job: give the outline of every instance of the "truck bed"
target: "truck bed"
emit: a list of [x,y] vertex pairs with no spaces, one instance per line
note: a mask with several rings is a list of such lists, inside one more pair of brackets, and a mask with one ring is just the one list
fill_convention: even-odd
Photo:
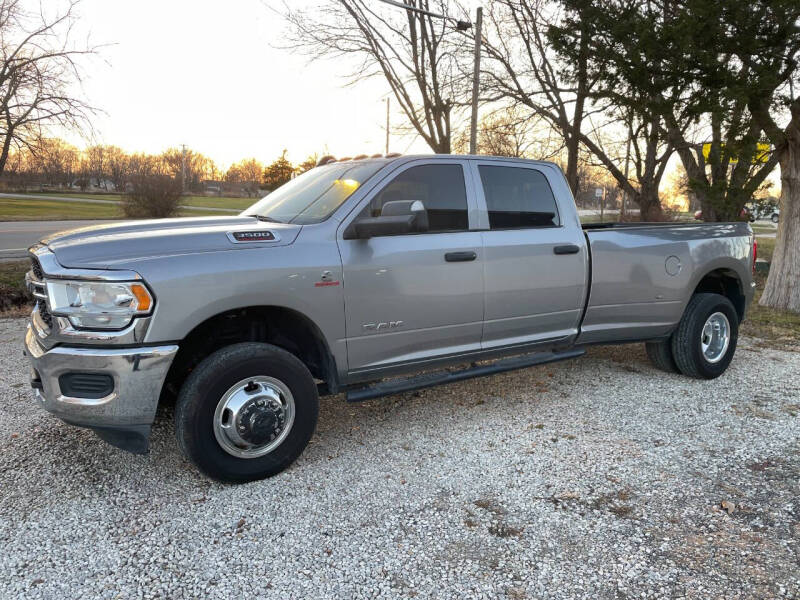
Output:
[[590,252],[590,293],[578,343],[627,341],[669,334],[679,320],[688,300],[702,278],[714,271],[735,274],[740,281],[748,282],[752,261],[752,230],[747,222],[721,223],[683,223],[677,222],[640,223],[597,223],[582,226]]

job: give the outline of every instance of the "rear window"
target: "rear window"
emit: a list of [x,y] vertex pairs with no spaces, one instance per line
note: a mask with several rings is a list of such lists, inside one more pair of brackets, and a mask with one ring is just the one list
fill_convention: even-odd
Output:
[[559,226],[560,222],[555,199],[546,177],[539,171],[534,169],[513,167],[481,165],[479,169],[488,211],[490,229],[510,229]]

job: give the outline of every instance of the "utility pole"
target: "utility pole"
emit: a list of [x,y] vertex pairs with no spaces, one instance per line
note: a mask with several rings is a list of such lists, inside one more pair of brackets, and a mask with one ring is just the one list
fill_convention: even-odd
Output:
[[386,97],[386,132],[385,151],[386,156],[389,154],[390,124],[390,98]]
[[479,88],[482,30],[482,7],[478,7],[475,24],[474,66],[473,73],[472,106],[470,139],[469,154],[476,154],[478,117],[478,108]]
[[182,151],[181,156],[181,195],[185,194],[185,178],[186,156],[186,144],[181,144]]
[[600,222],[602,223],[604,219],[604,209],[606,190],[606,186],[604,185],[602,189],[602,194],[600,200]]

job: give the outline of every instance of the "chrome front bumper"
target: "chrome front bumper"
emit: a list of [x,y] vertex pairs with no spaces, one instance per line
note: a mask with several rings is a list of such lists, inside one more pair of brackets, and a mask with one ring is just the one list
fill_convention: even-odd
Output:
[[[154,419],[162,385],[179,346],[173,345],[128,348],[56,347],[48,349],[41,344],[30,323],[25,336],[25,352],[32,365],[31,381],[37,399],[44,409],[71,424],[92,428],[105,440],[114,445],[135,452],[146,452],[150,426]],[[59,377],[70,372],[109,374],[115,384],[112,392],[101,398],[87,398],[73,397],[63,394],[59,382]]]

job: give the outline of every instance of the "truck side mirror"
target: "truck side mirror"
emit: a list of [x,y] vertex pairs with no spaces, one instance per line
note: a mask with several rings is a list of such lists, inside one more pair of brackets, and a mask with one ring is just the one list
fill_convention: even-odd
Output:
[[391,201],[384,203],[381,213],[381,217],[388,217],[402,215],[412,215],[414,219],[412,232],[426,232],[429,228],[429,224],[427,211],[422,201],[418,200],[399,200],[397,201]]
[[401,200],[387,202],[383,205],[380,216],[360,218],[352,223],[345,232],[344,239],[366,239],[374,237],[426,232],[429,228],[427,212],[422,202],[418,200]]

